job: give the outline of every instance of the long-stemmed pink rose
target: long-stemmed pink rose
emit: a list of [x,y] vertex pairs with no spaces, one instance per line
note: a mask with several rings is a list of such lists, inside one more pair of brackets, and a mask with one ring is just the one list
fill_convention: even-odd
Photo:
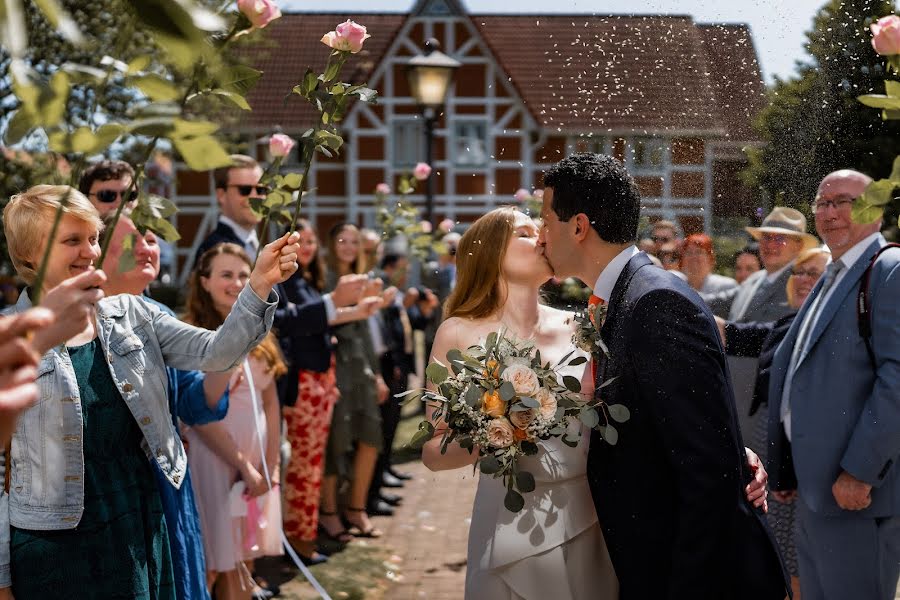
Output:
[[884,56],[889,56],[900,55],[900,16],[896,15],[889,15],[879,19],[878,21],[870,26],[873,35],[872,44],[877,53]]
[[430,175],[432,171],[432,167],[428,164],[423,162],[419,162],[415,167],[413,171],[413,174],[416,180],[422,181],[426,180]]
[[237,0],[238,9],[249,19],[253,27],[260,29],[265,27],[272,21],[281,17],[282,13],[273,0]]
[[270,153],[273,158],[286,157],[295,145],[295,141],[287,135],[278,133],[271,136],[269,144],[269,149]]
[[347,52],[354,54],[360,52],[366,39],[372,36],[367,33],[366,27],[348,19],[348,20],[336,26],[335,30],[325,34],[320,41],[335,50]]

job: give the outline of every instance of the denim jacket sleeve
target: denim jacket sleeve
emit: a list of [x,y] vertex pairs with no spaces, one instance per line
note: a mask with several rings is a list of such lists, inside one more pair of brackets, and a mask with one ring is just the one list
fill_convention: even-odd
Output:
[[238,364],[246,354],[262,341],[271,328],[278,297],[273,291],[267,301],[260,299],[249,286],[245,286],[224,323],[215,332],[187,324],[149,304],[144,304],[150,312],[153,329],[166,365],[185,370],[225,371]]
[[[2,488],[0,488],[0,588],[6,588],[11,587],[11,561],[10,548],[11,536],[9,516],[9,494]],[[0,468],[0,481],[5,481],[6,464],[9,459],[5,451],[0,450],[0,455],[2,455],[2,468]]]
[[225,417],[229,404],[229,390],[225,390],[218,402],[215,409],[211,409],[207,403],[204,388],[205,374],[199,371],[190,371],[176,370],[176,376],[178,380],[177,397],[175,398],[176,416],[188,426],[201,425],[221,420]]

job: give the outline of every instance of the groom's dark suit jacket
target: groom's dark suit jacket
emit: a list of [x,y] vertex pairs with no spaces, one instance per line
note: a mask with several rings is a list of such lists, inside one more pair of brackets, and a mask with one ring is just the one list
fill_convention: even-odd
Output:
[[588,465],[588,476],[601,525],[620,584],[620,600],[781,599],[787,594],[787,577],[764,516],[747,502],[744,487],[752,479],[735,415],[734,400],[724,354],[710,310],[684,281],[653,265],[643,252],[631,258],[615,285],[601,333],[611,355],[599,361],[598,384],[615,376],[616,380],[600,392],[607,404],[623,404],[632,412],[629,422],[618,424],[619,444],[610,447],[596,430],[592,435]]

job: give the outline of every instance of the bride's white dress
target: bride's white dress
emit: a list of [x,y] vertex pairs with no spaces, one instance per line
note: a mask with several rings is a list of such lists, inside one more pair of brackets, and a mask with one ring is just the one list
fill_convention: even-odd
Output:
[[532,473],[536,481],[536,491],[524,494],[525,506],[518,514],[507,511],[503,502],[506,491],[501,480],[481,474],[474,504],[468,544],[468,555],[465,600],[617,600],[618,584],[597,517],[586,476],[589,431],[585,430],[579,445],[572,449],[556,438],[539,442],[540,451],[534,456],[522,457],[522,468]]

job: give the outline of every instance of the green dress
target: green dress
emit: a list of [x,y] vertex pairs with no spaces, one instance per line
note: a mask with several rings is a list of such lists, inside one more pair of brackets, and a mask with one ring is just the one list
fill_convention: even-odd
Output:
[[80,392],[84,427],[83,439],[85,500],[82,518],[75,529],[44,531],[11,528],[11,571],[14,597],[18,600],[65,598],[104,598],[175,599],[172,566],[163,510],[150,464],[141,447],[142,433],[114,383],[100,343],[96,339],[89,344],[68,349]]

